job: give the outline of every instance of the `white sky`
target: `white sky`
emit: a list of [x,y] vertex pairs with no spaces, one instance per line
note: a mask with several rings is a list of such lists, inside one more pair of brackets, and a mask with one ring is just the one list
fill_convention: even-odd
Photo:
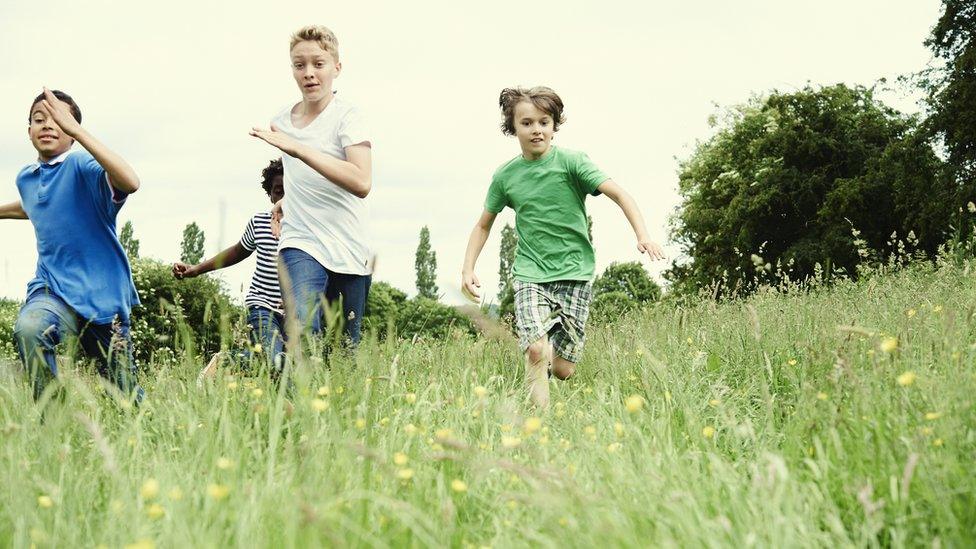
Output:
[[[254,125],[266,126],[278,109],[301,99],[289,69],[288,42],[291,32],[304,24],[325,24],[338,34],[343,71],[335,88],[366,113],[373,133],[374,183],[370,201],[378,264],[376,277],[414,294],[414,254],[421,226],[429,225],[438,261],[438,281],[446,302],[462,302],[457,286],[467,236],[480,211],[494,168],[520,152],[516,140],[500,134],[497,98],[502,87],[547,84],[563,96],[568,121],[556,137],[555,144],[583,151],[637,198],[653,238],[667,245],[667,219],[677,204],[677,159],[689,156],[695,141],[711,134],[706,121],[717,105],[728,106],[774,88],[785,91],[812,84],[865,84],[921,69],[931,58],[922,43],[939,16],[939,0],[751,0],[499,2],[431,1],[312,2],[60,1],[33,2],[5,0],[0,11],[0,169],[8,180],[0,189],[0,201],[16,200],[15,173],[37,156],[26,136],[29,105],[43,84],[69,92],[80,104],[87,129],[133,164],[144,185],[122,210],[118,226],[131,219],[144,256],[176,261],[183,227],[194,220],[206,231],[208,256],[236,241],[251,214],[269,205],[259,185],[260,171],[277,152],[246,133]],[[36,263],[34,234],[28,222],[2,221],[0,295],[21,299]],[[598,273],[611,262],[638,259],[630,226],[611,200],[591,197]],[[515,217],[509,209],[500,215],[476,270],[490,298],[496,295],[500,228]],[[235,296],[246,291],[254,260],[220,272]],[[881,97],[902,110],[915,110],[914,98],[891,92]],[[661,262],[648,267],[655,275],[668,266]],[[665,245],[671,258],[679,251]]]

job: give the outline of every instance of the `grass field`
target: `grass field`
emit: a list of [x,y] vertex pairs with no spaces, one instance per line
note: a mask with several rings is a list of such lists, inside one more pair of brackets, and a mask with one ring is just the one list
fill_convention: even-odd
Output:
[[976,409],[976,276],[971,267],[923,267],[789,295],[764,293],[741,302],[655,307],[592,331],[577,378],[552,385],[552,407],[542,414],[525,407],[521,394],[521,362],[515,342],[502,339],[457,340],[443,343],[366,343],[356,357],[299,365],[290,415],[284,397],[265,379],[224,374],[201,389],[194,384],[198,361],[151,369],[143,379],[150,399],[139,409],[122,409],[90,374],[68,376],[65,402],[34,405],[21,378],[5,374],[0,381],[0,475],[0,546],[232,546],[790,546],[965,546],[976,536]]

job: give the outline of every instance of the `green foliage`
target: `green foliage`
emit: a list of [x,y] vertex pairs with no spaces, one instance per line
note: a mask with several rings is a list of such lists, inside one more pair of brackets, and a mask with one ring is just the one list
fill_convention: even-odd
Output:
[[17,360],[18,356],[14,341],[13,330],[20,309],[22,305],[21,302],[4,298],[0,298],[0,358],[11,360]]
[[643,305],[660,299],[661,293],[660,286],[652,279],[639,261],[618,263],[614,261],[593,283],[593,300],[590,306],[590,319],[596,323],[606,323],[618,320],[622,315]]
[[436,253],[432,250],[430,240],[430,235],[428,227],[424,226],[420,232],[420,238],[415,256],[416,286],[419,296],[435,300],[438,298],[439,290],[436,281],[436,272],[437,268]]
[[205,234],[195,222],[192,222],[184,228],[181,244],[181,261],[188,264],[193,265],[198,263],[204,258],[205,238]]
[[859,250],[883,250],[893,234],[911,235],[919,250],[931,254],[944,242],[962,205],[956,186],[940,176],[941,163],[913,120],[876,101],[870,89],[837,85],[816,89],[809,87],[794,93],[776,93],[730,111],[714,137],[699,145],[692,156],[681,163],[679,189],[684,201],[679,213],[672,219],[672,235],[692,261],[674,265],[666,275],[678,292],[692,292],[720,280],[727,290],[751,290],[759,284],[782,277],[805,278],[820,270],[854,273],[861,256]]
[[374,330],[382,337],[386,335],[391,326],[395,328],[399,312],[404,306],[407,300],[407,294],[384,281],[372,282],[368,295],[365,310],[363,328],[367,330]]
[[923,72],[923,87],[927,94],[926,102],[931,114],[926,122],[928,128],[942,139],[947,153],[951,176],[966,192],[965,200],[976,200],[974,186],[976,179],[976,75],[976,0],[943,0],[943,13],[925,43],[941,63]]
[[410,339],[421,337],[428,339],[444,339],[455,332],[473,335],[478,333],[472,321],[455,308],[445,305],[435,300],[418,296],[405,302],[398,313],[396,323],[397,333],[401,338]]
[[139,258],[139,250],[140,244],[139,240],[134,237],[134,230],[131,221],[127,221],[123,226],[119,234],[119,239],[124,251],[130,260],[133,260]]
[[640,305],[625,292],[621,291],[608,291],[599,294],[595,294],[590,305],[590,311],[589,322],[598,325],[604,325],[619,321],[623,315],[635,309]]
[[137,359],[144,361],[171,359],[183,352],[193,355],[207,356],[229,345],[230,327],[243,313],[242,309],[232,303],[222,282],[217,279],[206,276],[177,280],[171,275],[171,266],[152,259],[145,258],[132,261],[133,276],[142,304],[132,311],[132,335]]
[[498,315],[506,324],[514,324],[514,293],[512,281],[512,268],[514,264],[518,241],[517,231],[507,222],[501,231],[501,241],[499,253],[499,272]]

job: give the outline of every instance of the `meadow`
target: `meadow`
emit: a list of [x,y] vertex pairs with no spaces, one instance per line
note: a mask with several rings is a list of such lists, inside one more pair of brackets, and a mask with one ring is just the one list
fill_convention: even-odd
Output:
[[194,381],[202,360],[186,356],[172,364],[148,365],[142,379],[149,398],[138,410],[121,403],[84,367],[65,377],[64,398],[35,404],[10,363],[0,378],[0,475],[0,545],[17,547],[436,546],[473,547],[546,546],[859,546],[965,546],[976,533],[976,409],[976,271],[973,264],[920,264],[895,272],[787,293],[766,290],[746,299],[725,302],[661,303],[589,331],[586,355],[575,378],[552,384],[552,406],[540,413],[523,402],[520,358],[515,342],[504,336],[456,337],[443,342],[369,341],[352,357],[338,354],[297,364],[293,393],[279,392],[266,376],[247,377],[228,368],[199,388]]

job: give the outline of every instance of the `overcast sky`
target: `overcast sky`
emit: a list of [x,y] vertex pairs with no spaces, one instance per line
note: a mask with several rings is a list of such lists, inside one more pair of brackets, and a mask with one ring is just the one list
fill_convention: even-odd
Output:
[[[280,108],[301,100],[289,68],[289,34],[304,24],[324,24],[337,33],[343,70],[334,87],[367,115],[373,136],[374,185],[369,197],[379,278],[414,294],[414,252],[421,226],[428,225],[438,262],[438,281],[446,302],[461,302],[458,285],[466,238],[479,214],[493,169],[519,153],[517,141],[500,134],[497,98],[502,87],[545,84],[557,90],[566,105],[567,124],[556,134],[556,145],[587,152],[602,169],[633,194],[647,219],[649,231],[673,258],[680,251],[666,240],[668,218],[678,204],[676,167],[710,131],[706,118],[717,110],[773,89],[789,91],[811,84],[866,84],[919,70],[932,59],[922,43],[939,16],[938,0],[783,0],[488,2],[335,2],[43,1],[5,0],[0,10],[0,169],[7,177],[0,202],[18,199],[14,179],[20,168],[37,158],[26,133],[29,103],[44,85],[68,91],[80,104],[87,129],[133,164],[143,183],[120,213],[119,225],[132,220],[142,253],[168,262],[178,259],[182,228],[194,220],[205,230],[208,256],[237,241],[250,215],[270,206],[259,185],[260,171],[277,152],[246,133],[254,125],[266,126]],[[0,295],[21,299],[36,264],[35,240],[29,222],[2,221]],[[630,226],[609,198],[590,198],[598,272],[611,262],[638,259]],[[497,286],[499,229],[515,217],[509,209],[500,215],[476,270],[492,298]],[[254,259],[220,272],[235,296],[246,290]],[[914,97],[895,91],[881,96],[901,110],[916,111]],[[656,277],[667,265],[645,263]]]

